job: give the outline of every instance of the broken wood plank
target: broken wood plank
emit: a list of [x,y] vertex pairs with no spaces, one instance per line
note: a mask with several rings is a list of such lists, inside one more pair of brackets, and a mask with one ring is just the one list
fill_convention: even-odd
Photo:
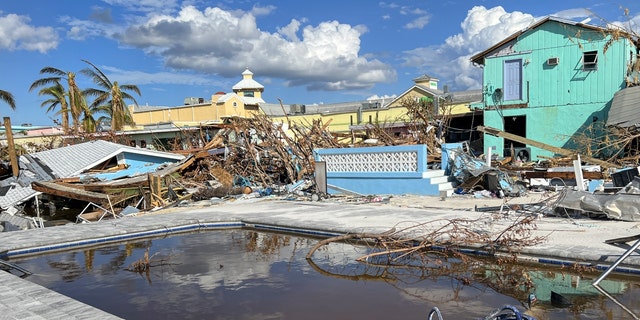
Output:
[[[574,150],[570,150],[557,147],[526,138],[513,134],[494,128],[490,127],[478,126],[477,129],[488,134],[507,139],[513,141],[529,145],[559,154],[565,156],[573,156],[578,154],[578,152]],[[586,162],[597,164],[603,167],[608,168],[616,167],[616,165],[605,161],[587,156],[581,155],[581,159]]]
[[[549,179],[552,178],[571,179],[575,179],[575,173],[572,171],[561,172],[539,171],[522,171],[522,177],[526,179],[539,178]],[[604,179],[603,172],[594,172],[582,171],[583,175],[583,178],[588,179]]]
[[53,182],[35,181],[31,185],[33,190],[47,194],[67,198],[96,203],[100,205],[107,205],[109,202],[109,196],[105,194],[82,190]]
[[151,200],[152,205],[157,206],[161,206],[165,203],[162,197],[162,187],[161,178],[158,176],[154,175],[150,173],[149,175],[148,173],[149,188],[151,195],[152,199]]
[[7,139],[7,143],[10,162],[11,163],[12,173],[14,177],[19,177],[19,162],[14,143],[13,134],[11,128],[11,122],[9,117],[3,117],[4,122],[5,134]]

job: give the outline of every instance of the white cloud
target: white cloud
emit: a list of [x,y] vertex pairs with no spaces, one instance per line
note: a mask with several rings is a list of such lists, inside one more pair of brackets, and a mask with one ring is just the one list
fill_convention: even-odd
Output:
[[97,21],[81,20],[67,16],[60,17],[61,22],[69,26],[66,34],[68,38],[79,41],[95,37],[102,37],[100,36],[108,37],[118,32],[122,27],[116,24],[108,24]]
[[278,32],[284,36],[289,40],[296,42],[300,41],[299,40],[297,33],[298,32],[301,25],[301,22],[295,19],[292,19],[290,23],[286,26],[278,29]]
[[172,12],[178,7],[178,0],[138,0],[134,1],[128,0],[102,0],[106,3],[113,6],[121,6],[126,8],[131,11],[147,12],[161,12],[165,13]]
[[376,94],[370,96],[364,100],[372,100],[389,99],[394,99],[398,96],[394,94],[392,95],[384,95],[380,96]]
[[428,24],[430,20],[430,16],[429,15],[425,15],[420,17],[419,17],[410,22],[405,25],[405,28],[410,29],[422,29]]
[[460,24],[463,32],[446,39],[445,45],[455,49],[460,52],[474,53],[485,49],[493,45],[499,41],[520,30],[524,29],[533,23],[536,19],[531,15],[516,11],[509,13],[499,6],[489,9],[481,6],[477,6],[469,10],[466,19]]
[[133,25],[117,37],[123,43],[161,56],[169,67],[217,74],[228,77],[235,77],[247,66],[261,76],[285,79],[285,83],[291,86],[305,86],[311,90],[336,90],[369,88],[377,83],[394,81],[396,77],[395,71],[387,64],[360,55],[360,36],[368,30],[363,26],[353,26],[333,21],[322,22],[317,25],[303,25],[304,21],[294,20],[274,33],[265,32],[258,28],[254,14],[250,12],[226,11],[219,8],[208,8],[201,10],[188,5],[174,15],[151,15],[145,22]]
[[[117,81],[123,84],[148,85],[149,84],[170,84],[193,85],[208,85],[215,86],[216,84],[209,78],[203,75],[169,72],[162,72],[148,73],[140,71],[134,71],[124,70],[109,66],[99,66],[100,70],[104,72],[112,81]],[[218,85],[223,86],[223,84]]]
[[270,5],[262,7],[256,5],[251,9],[251,13],[255,16],[269,15],[267,14],[269,14],[276,9],[276,7],[272,5]]
[[500,6],[488,9],[482,6],[476,6],[469,10],[466,18],[461,24],[462,32],[447,38],[443,44],[435,46],[423,47],[404,52],[404,66],[417,68],[422,71],[429,71],[430,75],[438,77],[441,83],[450,85],[454,89],[458,90],[475,89],[480,88],[482,83],[482,76],[480,68],[474,67],[469,59],[472,55],[488,48],[514,33],[527,27],[536,20],[532,15],[516,11],[509,13]]
[[551,16],[567,19],[584,18],[594,16],[592,12],[584,8],[575,8],[571,9],[568,9],[564,10],[551,14]]
[[15,50],[37,51],[41,53],[45,53],[50,50],[57,48],[59,41],[58,35],[52,27],[37,27],[30,25],[30,17],[13,14],[8,14],[0,17],[0,49]]

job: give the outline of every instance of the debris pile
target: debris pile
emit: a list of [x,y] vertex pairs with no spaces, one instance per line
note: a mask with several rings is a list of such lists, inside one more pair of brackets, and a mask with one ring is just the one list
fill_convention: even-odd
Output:
[[[441,165],[446,166],[454,187],[452,194],[472,194],[477,197],[505,198],[522,196],[531,190],[555,191],[570,188],[591,194],[587,197],[566,191],[554,208],[583,211],[589,215],[603,214],[612,219],[635,219],[634,213],[624,214],[621,208],[635,205],[617,200],[612,205],[612,188],[604,183],[621,164],[593,158],[594,151],[580,158],[575,151],[553,147],[495,129],[479,126],[477,130],[513,141],[553,151],[560,156],[534,162],[521,156],[485,159],[491,155],[477,156],[477,150],[472,150],[468,141],[463,141],[459,149],[447,149],[447,163],[441,163],[444,138],[449,120],[447,114],[435,112],[433,106],[405,100],[406,115],[389,123],[369,124],[346,133],[336,133],[328,130],[329,123],[316,118],[307,123],[288,121],[278,124],[266,115],[256,115],[250,118],[229,117],[213,131],[208,127],[204,145],[186,150],[175,150],[171,153],[127,146],[102,140],[97,140],[20,155],[19,174],[12,174],[11,166],[0,165],[0,205],[4,215],[27,217],[2,224],[5,230],[47,226],[57,219],[84,222],[121,217],[201,200],[247,198],[275,195],[315,201],[329,197],[318,188],[316,181],[315,151],[319,149],[421,144],[428,146],[428,168],[440,169]],[[637,172],[612,186],[618,191],[632,181]],[[365,200],[383,197],[368,194],[360,196]],[[632,191],[614,197],[628,199]],[[594,187],[603,193],[594,196]],[[632,136],[628,136],[626,147],[632,142]],[[110,135],[122,141],[122,136]],[[593,165],[584,167],[582,161]],[[591,187],[590,182],[600,182]]]

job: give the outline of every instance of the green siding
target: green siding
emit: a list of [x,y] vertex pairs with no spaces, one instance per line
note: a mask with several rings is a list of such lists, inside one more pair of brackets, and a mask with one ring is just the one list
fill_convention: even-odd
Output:
[[[579,135],[586,125],[592,124],[594,115],[599,120],[604,121],[611,101],[615,92],[624,88],[627,71],[634,48],[626,39],[613,41],[604,53],[604,47],[610,39],[600,32],[551,20],[521,35],[511,43],[513,54],[489,57],[485,57],[484,75],[484,105],[490,107],[485,112],[485,125],[503,130],[504,128],[500,114],[504,116],[526,115],[527,119],[527,138],[558,147],[571,148],[571,138]],[[503,86],[503,71],[504,61],[522,58],[522,100],[512,101],[494,101],[492,92]],[[583,70],[582,58],[585,51],[598,51],[597,70]],[[498,154],[502,154],[502,139],[486,135],[484,141],[486,146],[496,146]],[[532,158],[536,160],[537,155],[554,156],[548,151],[532,148]],[[552,57],[559,57],[559,64],[552,66],[547,64],[547,60]],[[521,105],[517,109],[508,109],[508,105]],[[496,113],[495,106],[503,111]]]

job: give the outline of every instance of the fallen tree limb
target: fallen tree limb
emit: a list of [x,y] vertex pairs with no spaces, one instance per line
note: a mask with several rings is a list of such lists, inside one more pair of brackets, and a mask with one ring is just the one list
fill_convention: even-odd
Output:
[[[433,252],[433,248],[437,246],[441,247],[440,254],[444,251],[460,258],[466,256],[455,249],[466,247],[483,248],[491,253],[502,248],[513,253],[518,251],[522,247],[534,245],[543,242],[545,237],[534,237],[531,231],[537,229],[534,216],[524,215],[492,235],[476,224],[487,221],[465,219],[435,220],[410,226],[396,231],[396,227],[382,233],[359,233],[342,235],[322,240],[312,247],[305,259],[311,259],[315,251],[322,246],[335,242],[343,242],[351,240],[371,240],[366,242],[372,244],[375,251],[359,257],[356,261],[368,263],[371,258],[383,256],[389,256],[388,263],[394,263],[416,253],[423,256],[429,252]],[[410,237],[413,233],[418,236]],[[420,229],[425,229],[422,233]]]
[[310,259],[315,251],[319,248],[323,246],[332,242],[337,242],[358,239],[367,239],[365,238],[373,239],[382,240],[382,238],[391,234],[395,232],[395,228],[390,229],[390,230],[383,233],[376,234],[372,233],[347,234],[326,239],[319,242],[311,248],[309,252],[306,256],[306,259]]

